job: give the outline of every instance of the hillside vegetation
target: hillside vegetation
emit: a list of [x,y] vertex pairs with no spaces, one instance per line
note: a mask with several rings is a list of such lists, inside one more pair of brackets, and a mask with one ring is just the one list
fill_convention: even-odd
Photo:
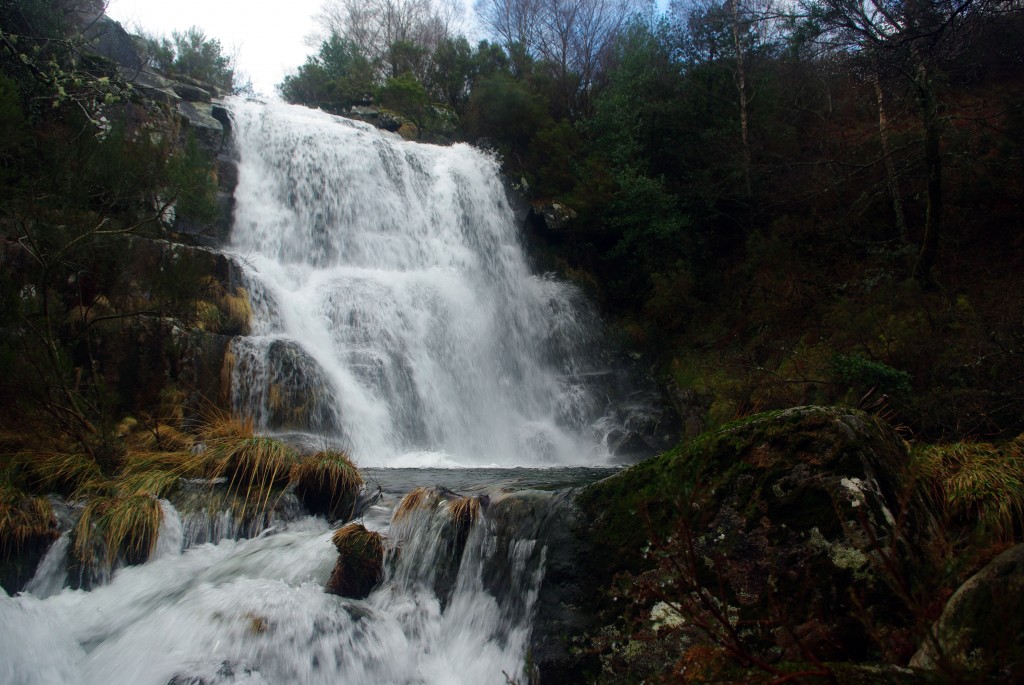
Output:
[[666,385],[695,390],[712,426],[760,410],[812,402],[857,404],[880,413],[923,439],[1010,438],[1024,430],[1022,407],[1024,304],[1020,295],[1024,120],[1022,11],[1018,3],[974,0],[870,4],[842,0],[677,2],[663,15],[634,0],[482,0],[475,8],[490,37],[473,47],[439,6],[413,0],[384,0],[367,4],[331,0],[320,18],[326,37],[319,52],[280,85],[285,99],[345,114],[372,103],[392,112],[403,134],[430,140],[465,139],[493,150],[535,203],[534,224],[545,263],[588,288],[634,343],[649,353]]

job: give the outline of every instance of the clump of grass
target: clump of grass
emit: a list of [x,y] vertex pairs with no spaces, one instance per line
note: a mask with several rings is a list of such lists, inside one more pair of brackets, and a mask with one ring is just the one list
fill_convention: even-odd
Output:
[[948,445],[929,445],[915,449],[915,458],[923,476],[930,485],[932,498],[951,520],[977,523],[981,532],[1001,541],[1010,541],[1024,523],[1024,436],[1020,436],[1002,448],[986,443],[969,443],[961,442]]
[[67,495],[80,491],[89,485],[104,478],[100,466],[90,455],[83,453],[59,452],[47,452],[45,453],[25,453],[21,456],[26,460],[28,469],[35,479],[35,490],[52,491]]
[[249,332],[253,312],[247,291],[241,287],[236,287],[230,291],[217,279],[209,277],[204,280],[202,297],[194,303],[196,325],[204,330],[231,335],[245,335]]
[[392,517],[392,523],[398,523],[405,519],[415,511],[433,509],[441,499],[440,495],[435,489],[423,487],[417,487],[405,495],[393,512]]
[[460,498],[450,501],[448,505],[449,514],[453,525],[458,534],[465,534],[479,518],[481,510],[480,498],[465,496]]
[[222,298],[220,303],[224,317],[223,332],[230,334],[245,335],[249,333],[253,312],[247,291],[241,287],[236,287],[232,293],[226,293]]
[[104,562],[110,566],[119,558],[130,564],[146,561],[156,546],[163,514],[157,498],[150,494],[134,494],[123,492],[117,492],[110,495],[93,497],[86,504],[73,533],[75,554],[84,564],[94,563],[96,547],[104,549]]
[[339,553],[339,557],[326,588],[328,592],[342,596],[360,599],[367,596],[383,577],[383,559],[384,549],[383,538],[379,533],[367,530],[362,524],[351,523],[337,530],[332,537],[332,541]]
[[16,554],[32,541],[40,539],[53,539],[57,537],[56,520],[50,503],[46,498],[33,496],[8,483],[0,484],[0,558],[4,558],[11,554]]
[[332,519],[349,518],[353,515],[363,480],[348,454],[341,450],[322,450],[302,459],[292,467],[290,478],[296,485],[296,494],[312,513],[325,515]]
[[256,435],[251,418],[245,418],[232,415],[219,415],[212,418],[200,432],[204,447],[203,453],[208,477],[229,477],[228,492],[243,496],[245,503],[255,503],[261,510],[266,509],[273,489],[283,487],[288,482],[292,469],[299,461],[299,455],[294,449],[273,438]]

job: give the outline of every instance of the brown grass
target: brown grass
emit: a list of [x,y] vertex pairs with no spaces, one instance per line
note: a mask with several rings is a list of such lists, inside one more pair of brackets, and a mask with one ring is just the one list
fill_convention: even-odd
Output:
[[228,492],[243,496],[245,502],[255,504],[259,510],[266,510],[274,487],[283,487],[287,482],[294,466],[299,462],[299,455],[294,449],[275,439],[255,434],[252,419],[224,414],[220,414],[210,418],[199,434],[204,445],[203,453],[207,477],[229,477]]
[[466,496],[449,502],[448,508],[452,523],[459,532],[468,531],[472,526],[480,517],[481,507],[479,498]]
[[0,488],[0,558],[20,550],[26,543],[35,538],[47,537],[52,538],[56,537],[56,522],[50,502],[45,498],[32,496],[9,484],[2,484]]
[[120,555],[129,563],[138,563],[146,560],[155,548],[162,519],[162,512],[156,497],[146,494],[117,494],[110,496],[94,497],[88,501],[74,530],[74,548],[76,556],[84,563],[93,563],[96,544],[101,544],[105,551],[105,563],[112,564]]
[[332,537],[332,542],[340,554],[347,556],[354,556],[358,558],[378,559],[382,557],[384,549],[382,536],[378,533],[367,529],[362,524],[350,523],[336,530]]
[[[327,508],[332,511],[339,503],[350,509],[354,507],[356,499],[363,484],[363,479],[346,452],[339,450],[323,450],[303,458],[293,466],[290,475],[290,480],[297,485],[297,492],[305,502],[308,497],[324,496],[328,499]],[[335,513],[350,515],[352,511]]]
[[915,450],[914,457],[935,503],[950,519],[977,523],[981,532],[992,535],[996,540],[1009,541],[1021,530],[1024,523],[1024,440],[1021,436],[1001,448],[987,443],[968,443],[962,442],[946,445],[926,445]]
[[440,500],[440,498],[436,490],[429,488],[421,487],[417,487],[406,495],[401,501],[392,514],[392,523],[397,523],[401,521],[417,510],[426,510],[435,507]]

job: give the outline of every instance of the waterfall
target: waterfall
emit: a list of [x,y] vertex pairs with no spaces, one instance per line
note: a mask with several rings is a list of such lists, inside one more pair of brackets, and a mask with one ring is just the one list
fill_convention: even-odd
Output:
[[233,343],[233,396],[237,410],[253,416],[262,430],[309,433],[347,446],[362,466],[466,466],[557,465],[599,463],[606,457],[594,427],[602,407],[587,388],[585,375],[592,371],[596,321],[574,287],[530,273],[495,159],[466,145],[436,146],[408,142],[362,123],[276,102],[266,105],[236,101],[232,103],[234,136],[240,161],[232,249],[244,265],[244,287],[253,308],[252,334]]
[[[145,564],[107,569],[89,592],[65,587],[69,536],[54,545],[25,592],[12,598],[0,591],[0,626],[14,627],[0,641],[0,682],[32,684],[216,685],[239,682],[374,685],[484,685],[527,682],[532,623],[547,559],[541,517],[509,491],[563,487],[600,476],[594,468],[513,469],[508,467],[594,465],[606,462],[605,434],[613,423],[594,389],[597,327],[578,291],[551,278],[530,274],[494,158],[464,145],[440,147],[409,143],[359,123],[281,104],[262,105],[233,101],[233,122],[240,162],[231,250],[243,266],[240,284],[229,295],[240,310],[253,309],[249,335],[235,338],[231,350],[233,403],[264,431],[347,447],[362,467],[376,466],[384,498],[364,515],[364,525],[389,537],[385,579],[365,600],[342,599],[323,591],[337,557],[326,520],[303,516],[295,495],[282,496],[274,508],[237,520],[209,482],[183,481],[173,501],[161,501],[162,521],[155,552]],[[455,536],[443,507],[391,524],[391,512],[404,492],[446,473],[490,505]]]

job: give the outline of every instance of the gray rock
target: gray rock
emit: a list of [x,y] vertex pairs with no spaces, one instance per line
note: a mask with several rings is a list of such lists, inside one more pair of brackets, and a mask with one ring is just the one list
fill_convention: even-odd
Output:
[[222,147],[224,136],[224,129],[222,123],[212,116],[213,106],[209,103],[178,101],[177,108],[189,130],[193,132],[200,147],[215,156]]
[[173,91],[173,82],[166,78],[146,68],[136,71],[121,68],[121,76],[128,82],[142,95],[158,103],[173,105],[180,101],[180,97]]
[[183,99],[190,102],[195,102],[210,103],[212,99],[211,93],[199,87],[180,82],[175,82],[172,87],[174,92]]
[[928,639],[910,661],[910,667],[932,670],[950,667],[994,675],[997,670],[1011,670],[1007,675],[1024,671],[1024,544],[1019,544],[1003,552],[961,586],[947,602]]
[[136,48],[134,40],[123,28],[119,23],[105,16],[101,16],[83,27],[83,34],[89,42],[87,48],[89,52],[114,61],[122,68],[129,71],[139,71],[145,66]]

